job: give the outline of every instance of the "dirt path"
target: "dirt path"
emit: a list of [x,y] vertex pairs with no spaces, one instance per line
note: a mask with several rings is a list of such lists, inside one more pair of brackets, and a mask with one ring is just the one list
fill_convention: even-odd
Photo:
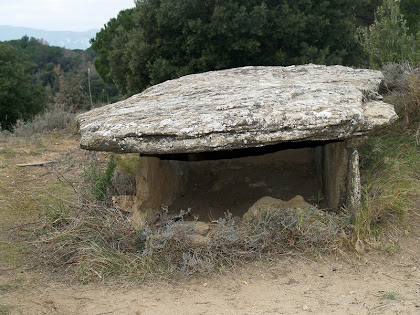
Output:
[[[410,257],[403,248],[401,252],[392,257],[375,257],[362,264],[352,265],[327,259],[321,262],[304,262],[297,258],[283,260],[269,267],[255,265],[244,270],[210,278],[188,279],[174,284],[158,283],[138,286],[96,285],[68,285],[52,282],[37,286],[25,277],[32,277],[20,274],[19,286],[0,295],[0,305],[12,305],[10,314],[184,314],[297,314],[301,313],[330,314],[420,314],[420,272],[418,254]],[[14,273],[8,272],[0,275],[0,287],[6,283],[13,284]],[[416,246],[420,248],[420,239],[412,239]]]
[[[38,270],[28,270],[21,268],[0,243],[0,314],[95,314],[236,314],[420,314],[420,224],[414,224],[414,228],[397,243],[391,256],[383,251],[377,253],[364,255],[361,259],[349,262],[329,257],[320,258],[316,261],[303,257],[285,257],[275,262],[253,264],[225,274],[204,278],[188,278],[170,283],[161,282],[141,285],[107,283],[84,285],[57,280],[54,276],[40,274]],[[67,166],[61,170],[69,173],[74,165],[70,163],[72,154],[76,154],[79,158],[81,153],[77,153],[77,139],[59,139],[51,150],[36,149],[34,153],[25,158],[16,151],[14,156],[3,144],[3,166],[0,170],[0,190],[3,194],[2,207],[7,203],[13,191],[13,187],[21,187],[21,191],[25,191],[28,179],[35,178],[39,181],[48,181],[50,170],[43,168],[27,168],[18,170],[11,163],[23,163],[67,157]],[[6,219],[10,221],[10,216],[2,216]]]

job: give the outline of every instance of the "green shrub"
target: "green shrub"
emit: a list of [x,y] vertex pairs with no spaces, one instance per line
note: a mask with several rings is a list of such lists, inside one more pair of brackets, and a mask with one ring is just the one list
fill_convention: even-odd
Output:
[[91,183],[91,192],[96,200],[101,201],[105,199],[108,194],[107,190],[110,185],[113,174],[116,168],[116,164],[113,156],[111,156],[106,166],[105,170],[102,171],[98,163],[94,163],[92,162],[87,165],[85,169],[84,176],[86,181]]
[[350,0],[330,1],[288,0],[279,1],[247,0],[217,1],[195,0],[186,1],[172,0],[144,0],[136,2],[136,8],[123,11],[115,18],[111,19],[92,41],[92,48],[100,55],[94,64],[103,78],[116,83],[122,94],[131,95],[142,91],[151,85],[188,74],[252,65],[285,65],[313,63],[359,65],[364,62],[364,53],[356,38],[356,13],[365,12],[366,2]]
[[400,2],[395,0],[384,0],[383,5],[378,8],[377,15],[377,21],[369,27],[359,29],[359,39],[369,57],[372,68],[381,69],[386,63],[401,63],[408,62],[413,65],[420,63],[420,36],[409,33],[405,20],[400,11]]

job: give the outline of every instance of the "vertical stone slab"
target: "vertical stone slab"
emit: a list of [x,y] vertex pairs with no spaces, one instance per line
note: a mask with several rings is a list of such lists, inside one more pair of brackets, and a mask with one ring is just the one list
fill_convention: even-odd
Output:
[[345,204],[347,191],[346,184],[348,165],[348,157],[346,148],[343,141],[335,142],[329,143],[324,146],[323,163],[323,186],[328,208],[339,210],[341,206]]
[[351,211],[356,211],[361,205],[361,182],[359,166],[359,155],[357,149],[349,149],[348,171],[347,176],[347,199],[346,204],[347,208]]
[[165,160],[149,156],[141,156],[139,169],[136,178],[136,209],[133,214],[133,220],[136,225],[141,225],[151,221],[156,214],[162,210],[162,206],[170,206],[175,199],[182,193],[185,185],[186,178],[184,162],[175,160]]

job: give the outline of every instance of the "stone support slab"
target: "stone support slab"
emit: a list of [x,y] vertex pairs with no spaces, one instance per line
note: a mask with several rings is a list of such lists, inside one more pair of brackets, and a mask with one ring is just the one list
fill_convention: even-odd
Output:
[[139,169],[136,178],[136,209],[133,214],[133,220],[136,225],[146,224],[152,220],[162,209],[162,207],[169,206],[178,196],[182,194],[185,186],[186,178],[184,162],[173,160],[165,160],[149,156],[141,156]]
[[336,210],[339,210],[341,206],[345,204],[346,198],[346,191],[347,193],[346,185],[348,165],[348,159],[347,150],[343,142],[341,141],[329,143],[323,146],[323,176],[322,181],[324,188],[324,192],[326,199],[328,208]]
[[367,138],[357,138],[355,139],[349,139],[343,142],[337,142],[329,143],[323,146],[323,160],[322,183],[327,203],[328,208],[338,210],[343,206],[347,207],[351,211],[355,211],[361,206],[361,182],[359,166],[359,154],[356,148],[363,144]]
[[359,155],[357,149],[348,149],[349,151],[348,167],[347,178],[347,197],[346,204],[347,208],[351,211],[356,211],[361,205],[361,182],[359,166]]

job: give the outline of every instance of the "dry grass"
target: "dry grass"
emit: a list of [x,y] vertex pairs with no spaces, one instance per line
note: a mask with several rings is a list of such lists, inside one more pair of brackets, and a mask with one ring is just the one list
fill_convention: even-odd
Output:
[[206,237],[206,242],[196,242],[197,233],[194,222],[170,221],[163,227],[143,227],[139,229],[133,229],[128,217],[117,209],[86,201],[60,208],[46,214],[42,225],[36,229],[36,240],[32,242],[36,253],[42,263],[57,270],[72,269],[78,280],[83,282],[98,281],[117,276],[142,281],[159,278],[172,278],[177,275],[205,274],[231,267],[264,257],[283,254],[292,250],[303,252],[316,248],[318,250],[332,250],[336,248],[349,226],[349,217],[345,215],[328,214],[314,208],[303,210],[291,210],[273,215],[262,214],[259,218],[245,224],[229,215],[215,222]]
[[[68,156],[52,168],[22,169],[7,167],[8,174],[17,184],[3,187],[2,198],[6,198],[8,215],[13,229],[13,242],[4,243],[2,248],[18,264],[29,258],[31,264],[42,266],[42,270],[51,270],[84,283],[92,281],[104,281],[108,279],[128,279],[142,281],[175,277],[181,275],[204,274],[222,271],[255,260],[268,260],[283,254],[342,250],[342,242],[348,244],[353,242],[359,250],[374,244],[395,226],[399,226],[410,208],[410,202],[414,202],[420,172],[418,148],[413,134],[373,136],[362,154],[362,167],[365,191],[364,207],[352,218],[347,213],[333,214],[314,209],[285,211],[271,216],[264,214],[247,224],[241,224],[240,220],[229,215],[212,223],[205,242],[195,242],[197,234],[193,223],[173,221],[161,228],[144,227],[140,229],[133,229],[127,214],[106,204],[107,199],[101,203],[92,197],[91,182],[75,183],[71,177],[77,168],[81,180],[84,166],[95,162],[98,172],[106,172],[107,160],[97,156],[74,163],[74,157]],[[4,147],[5,162],[10,166],[26,148],[24,140],[17,146],[17,138],[10,138],[13,147]],[[52,140],[45,134],[33,151],[44,154]],[[115,156],[120,172],[127,168],[132,174],[136,164],[129,159],[123,163]],[[35,175],[36,180],[23,181],[26,177]],[[133,167],[126,167],[124,163]]]
[[385,101],[394,105],[400,119],[391,126],[370,136],[368,143],[362,148],[361,157],[361,172],[363,183],[363,205],[355,214],[353,218],[354,231],[352,239],[357,250],[362,251],[368,248],[383,248],[397,240],[398,236],[410,229],[409,220],[418,214],[420,195],[420,148],[419,144],[420,112],[420,70],[407,63],[401,64],[388,64],[384,66],[385,85],[388,93],[385,97]]
[[[61,152],[66,143],[70,143],[73,147],[76,143],[72,136],[48,133],[49,134],[39,134],[35,137],[26,138],[14,136],[6,136],[0,137],[0,159],[1,163],[0,176],[0,265],[6,269],[19,267],[25,264],[28,246],[23,240],[22,235],[18,235],[18,230],[30,234],[34,223],[38,222],[40,214],[45,207],[57,207],[65,200],[71,200],[73,195],[71,187],[58,179],[55,170],[51,167],[18,167],[17,164],[43,161],[48,160],[57,160],[58,162],[55,166],[60,171],[67,173],[72,166],[63,157]],[[78,171],[78,164],[70,171],[76,175]]]
[[45,112],[34,117],[29,121],[18,121],[13,128],[13,135],[21,137],[27,137],[48,132],[61,133],[76,132],[75,119],[76,114],[65,108],[64,105],[56,105],[47,109]]
[[[90,182],[81,183],[76,187],[71,180],[63,180],[63,174],[71,174],[71,167],[67,173],[57,170],[49,169],[56,178],[54,182],[49,178],[48,194],[32,191],[38,195],[36,211],[38,217],[29,216],[25,222],[20,222],[12,227],[14,244],[22,244],[25,251],[24,257],[29,258],[31,265],[43,266],[42,269],[57,272],[62,275],[66,275],[84,283],[92,281],[103,281],[110,278],[129,279],[140,281],[175,277],[179,275],[206,274],[227,269],[250,261],[277,256],[291,251],[297,253],[312,251],[333,251],[338,247],[343,237],[348,237],[350,219],[348,215],[328,213],[312,208],[305,210],[289,210],[271,216],[265,213],[246,224],[228,214],[224,217],[212,223],[204,242],[197,241],[197,233],[194,222],[173,221],[169,220],[164,227],[145,227],[134,229],[127,214],[107,204],[107,199],[101,202],[92,196],[93,190],[86,189]],[[96,163],[97,172],[107,172],[106,160],[87,159],[85,163]],[[25,206],[16,200],[10,202],[21,208],[29,207],[25,201]],[[132,159],[126,157],[124,162],[134,166]],[[29,194],[22,199],[32,200]],[[118,164],[125,165],[116,157]],[[67,197],[62,194],[67,190]],[[127,167],[120,167],[120,171]]]
[[418,203],[420,199],[420,148],[417,144],[414,132],[410,131],[403,134],[397,134],[392,129],[382,134],[370,137],[369,141],[364,148],[361,155],[361,168],[363,183],[363,202],[362,207],[353,217],[354,229],[353,237],[358,250],[362,250],[368,246],[381,247],[385,244],[379,241],[385,236],[392,241],[392,234],[398,234],[410,228],[407,219],[416,214]]
[[385,65],[383,71],[385,79],[385,87],[387,88],[388,94],[386,97],[386,101],[394,105],[397,113],[400,118],[399,122],[396,125],[400,131],[402,128],[406,130],[420,128],[420,67],[416,68],[407,63],[403,64],[389,64]]

